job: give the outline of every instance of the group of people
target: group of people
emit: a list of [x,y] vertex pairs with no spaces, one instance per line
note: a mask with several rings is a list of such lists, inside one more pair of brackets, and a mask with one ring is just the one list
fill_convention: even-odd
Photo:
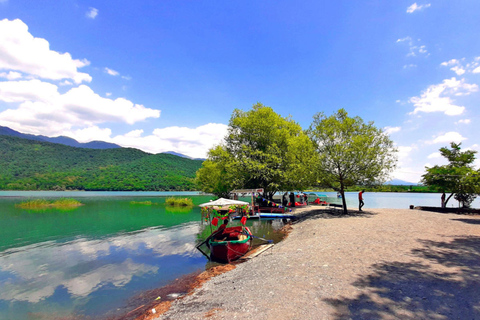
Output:
[[297,202],[301,204],[305,204],[308,205],[308,198],[307,194],[303,193],[298,194],[297,196],[299,199],[299,201],[296,201],[296,197],[294,193],[292,192],[291,191],[289,195],[288,192],[285,192],[282,197],[282,204],[285,208],[286,207],[290,204],[290,207],[295,207]]

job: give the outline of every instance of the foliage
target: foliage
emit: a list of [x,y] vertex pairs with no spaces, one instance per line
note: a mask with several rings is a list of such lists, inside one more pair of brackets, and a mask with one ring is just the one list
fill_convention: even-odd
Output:
[[201,160],[193,160],[168,154],[149,154],[139,150],[129,148],[107,149],[103,150],[95,149],[76,148],[53,143],[35,141],[14,137],[0,135],[0,190],[83,190],[106,191],[142,191],[195,190],[194,177],[202,162]]
[[461,143],[456,143],[452,142],[450,150],[448,147],[439,148],[441,155],[447,159],[450,163],[441,166],[437,165],[430,168],[426,166],[426,172],[422,177],[422,181],[425,185],[437,188],[442,192],[446,192],[450,193],[445,202],[445,206],[452,196],[461,203],[463,207],[470,207],[471,202],[476,198],[475,194],[480,194],[480,171],[474,170],[473,166],[476,151],[469,150],[465,151],[461,151]]
[[68,198],[61,198],[63,199],[53,200],[37,199],[33,200],[25,201],[14,206],[22,209],[41,210],[49,208],[63,209],[81,206],[83,204],[77,200]]
[[344,109],[340,109],[336,113],[329,117],[320,112],[316,114],[308,132],[316,147],[317,153],[317,164],[318,184],[332,188],[341,193],[345,215],[348,212],[344,194],[346,187],[356,185],[374,185],[387,179],[389,173],[395,168],[396,160],[396,150],[388,135],[380,129],[375,127],[373,122],[366,123],[359,117],[350,118]]
[[228,198],[230,193],[240,182],[235,182],[235,163],[228,152],[221,146],[217,146],[209,150],[207,159],[203,163],[201,168],[196,172],[196,181],[198,188],[207,193],[211,193],[219,197]]
[[289,118],[283,118],[270,108],[258,103],[246,112],[235,108],[229,123],[228,133],[222,145],[216,147],[210,151],[207,159],[197,174],[197,180],[201,189],[207,192],[211,192],[219,196],[227,197],[230,191],[237,188],[248,189],[264,188],[265,196],[270,198],[277,190],[302,189],[310,185],[312,181],[311,169],[313,164],[314,154],[313,144],[298,124]]
[[167,205],[174,206],[193,206],[193,200],[190,198],[184,198],[168,197],[165,202]]
[[152,201],[131,201],[130,204],[135,205],[150,205],[150,206],[156,203],[152,203]]

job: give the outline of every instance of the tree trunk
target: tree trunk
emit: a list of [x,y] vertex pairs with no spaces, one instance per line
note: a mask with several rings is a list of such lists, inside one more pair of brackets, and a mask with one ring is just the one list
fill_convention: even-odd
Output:
[[347,215],[348,213],[348,211],[345,197],[344,188],[342,184],[341,187],[340,193],[342,198],[343,210],[344,215]]
[[453,191],[448,197],[445,202],[444,205],[446,207],[448,202],[450,199],[454,194]]

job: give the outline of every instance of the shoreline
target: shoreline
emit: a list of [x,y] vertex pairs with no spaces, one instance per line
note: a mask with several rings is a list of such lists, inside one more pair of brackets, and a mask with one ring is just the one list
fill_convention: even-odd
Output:
[[[480,256],[480,238],[480,217],[404,209],[371,209],[361,213],[352,210],[350,216],[332,216],[323,209],[308,207],[294,210],[301,220],[294,222],[291,234],[265,253],[239,265],[234,269],[211,278],[185,296],[172,302],[164,314],[145,314],[135,319],[229,319],[254,314],[256,319],[288,319],[399,318],[471,318],[480,317],[480,311],[475,308],[457,308],[452,300],[466,301],[477,306],[480,293],[480,269],[477,262]],[[457,280],[450,280],[452,270],[457,272]],[[453,294],[447,289],[452,287],[458,291]],[[440,309],[439,301],[446,302]],[[455,257],[452,262],[445,257]],[[458,285],[459,280],[467,285]]]

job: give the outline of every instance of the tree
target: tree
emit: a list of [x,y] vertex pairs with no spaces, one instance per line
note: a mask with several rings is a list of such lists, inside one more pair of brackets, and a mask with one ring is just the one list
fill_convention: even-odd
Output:
[[328,118],[324,113],[317,113],[309,130],[309,135],[316,147],[318,161],[317,165],[318,180],[320,184],[334,189],[342,195],[344,214],[348,213],[344,192],[346,187],[354,185],[371,185],[386,180],[390,172],[396,167],[396,150],[388,135],[381,129],[376,128],[372,122],[366,123],[359,117],[350,118],[344,109],[341,109]]
[[223,144],[210,151],[209,155],[202,168],[197,174],[197,180],[202,191],[211,192],[208,185],[217,185],[230,186],[230,191],[236,188],[254,189],[263,188],[265,197],[271,198],[276,191],[283,190],[303,189],[311,184],[314,159],[314,150],[312,142],[299,125],[289,118],[284,118],[274,112],[272,108],[257,103],[250,111],[234,110],[229,123],[228,133],[224,140]]
[[469,207],[471,203],[475,198],[476,194],[480,193],[480,175],[479,171],[474,170],[473,165],[475,158],[476,151],[471,150],[461,151],[461,143],[456,143],[452,142],[450,150],[448,147],[439,148],[441,155],[447,159],[449,163],[441,166],[437,165],[430,168],[426,167],[426,172],[422,177],[422,183],[428,186],[434,187],[438,189],[442,192],[450,193],[445,202],[445,207],[452,196],[464,207]]
[[221,146],[217,146],[208,151],[208,159],[204,161],[201,168],[196,172],[196,183],[202,191],[213,194],[219,197],[228,198],[230,193],[235,187],[236,183],[233,174],[235,171],[233,167],[233,159],[230,158],[230,154]]

